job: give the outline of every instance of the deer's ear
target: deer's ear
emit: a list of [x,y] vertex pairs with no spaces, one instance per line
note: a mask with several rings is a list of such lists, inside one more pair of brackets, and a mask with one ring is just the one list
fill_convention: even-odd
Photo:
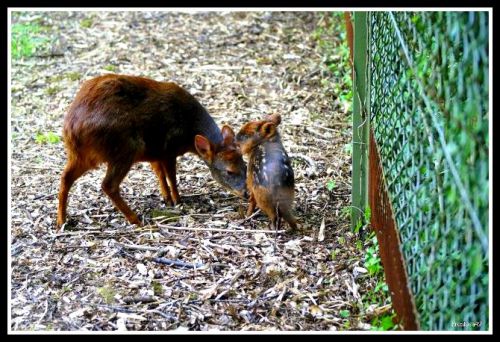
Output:
[[196,150],[202,159],[209,163],[212,163],[213,157],[214,149],[210,141],[205,137],[201,135],[196,135],[195,138],[195,146]]
[[268,122],[262,125],[260,129],[260,133],[262,137],[262,138],[266,139],[271,137],[275,134],[276,130],[276,126],[274,123]]
[[267,121],[271,121],[273,123],[277,126],[281,123],[281,118],[280,114],[272,114],[267,117]]
[[234,140],[235,134],[231,127],[227,125],[224,125],[221,131],[223,139],[223,144],[226,145],[231,144]]

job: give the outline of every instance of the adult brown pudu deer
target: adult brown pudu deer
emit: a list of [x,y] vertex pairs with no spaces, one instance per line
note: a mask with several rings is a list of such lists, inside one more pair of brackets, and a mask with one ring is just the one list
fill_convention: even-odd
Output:
[[188,152],[196,153],[208,166],[214,179],[230,191],[241,197],[245,197],[246,166],[234,142],[234,132],[227,124],[220,129],[202,105],[189,92],[172,82],[159,82],[141,77],[110,74],[91,79],[83,83],[64,119],[63,136],[67,152],[68,160],[61,177],[57,223],[58,231],[66,219],[68,193],[73,183],[88,170],[97,168],[101,163],[107,163],[107,171],[101,187],[114,204],[126,217],[130,223],[141,225],[139,218],[130,208],[120,195],[119,186],[135,162],[150,162],[153,169],[159,180],[161,192],[165,203],[179,204],[180,199],[176,183],[176,157]]

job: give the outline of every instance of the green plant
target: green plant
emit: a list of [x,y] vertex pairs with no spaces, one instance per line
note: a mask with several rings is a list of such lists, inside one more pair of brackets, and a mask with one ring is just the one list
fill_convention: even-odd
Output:
[[58,82],[60,81],[65,77],[61,74],[57,74],[59,75],[50,76],[48,79],[48,81],[52,83],[53,82]]
[[45,133],[37,133],[35,137],[36,142],[40,144],[47,143],[53,144],[58,143],[61,141],[61,137],[56,134],[52,132],[49,132]]
[[114,65],[107,65],[103,67],[104,69],[108,71],[115,72],[117,69],[118,68]]
[[372,325],[371,330],[382,331],[394,330],[398,327],[397,326],[394,322],[395,315],[394,313],[392,314],[384,315],[379,317],[375,317],[372,321]]
[[361,240],[357,240],[356,243],[356,248],[361,251],[363,248],[363,244]]
[[103,286],[105,287],[98,288],[97,291],[100,296],[104,299],[105,303],[110,304],[114,301],[114,298],[116,294],[115,290],[109,286]]
[[31,57],[40,46],[48,40],[47,38],[39,36],[40,30],[41,32],[41,27],[35,23],[17,23],[11,26],[11,54],[14,59],[26,58]]
[[373,291],[375,293],[373,294],[378,294],[379,292],[383,294],[388,294],[389,288],[388,290],[388,286],[385,281],[381,280],[379,280],[376,285]]
[[367,269],[370,276],[375,276],[379,274],[382,270],[383,268],[382,267],[381,260],[379,256],[379,246],[376,238],[375,235],[372,239],[373,245],[367,248],[364,265],[366,269]]
[[350,314],[349,310],[341,310],[339,313],[342,318],[347,318],[351,315]]
[[343,236],[338,236],[337,238],[338,242],[340,245],[344,245],[346,241],[345,237]]
[[[362,301],[366,310],[370,306],[375,304],[378,307],[390,304],[391,298],[390,298],[388,285],[385,281],[385,276],[383,271],[383,267],[379,253],[379,247],[375,232],[372,231],[366,240],[366,252],[363,266],[367,269],[369,277],[375,280],[375,284],[373,288],[365,293],[362,297]],[[389,314],[375,317],[371,322],[373,330],[393,330],[397,329],[397,325],[393,321],[395,315],[392,309],[391,309]],[[370,211],[366,211],[364,216],[369,216]]]
[[362,227],[369,224],[371,220],[371,210],[369,206],[368,205],[365,209],[363,219],[359,219],[356,224],[354,230],[355,233],[358,233]]
[[157,296],[159,296],[163,294],[163,289],[162,284],[156,281],[152,281],[152,285],[154,293]]
[[66,77],[72,81],[76,81],[81,79],[82,78],[82,74],[78,72],[68,72],[66,75]]
[[352,212],[352,207],[350,206],[346,206],[341,209],[341,213],[342,217],[347,218],[349,218],[351,216]]
[[60,88],[62,87],[57,86],[54,86],[46,88],[46,93],[51,96],[56,94],[63,89]]
[[350,61],[350,52],[345,31],[345,21],[343,12],[325,12],[320,23],[311,34],[313,40],[317,42],[319,51],[322,56],[322,67],[328,77],[320,81],[325,93],[329,94],[338,99],[340,107],[347,113],[351,112],[352,94],[352,78],[351,80],[352,69]]
[[352,155],[352,141],[351,143],[345,144],[344,147],[344,152],[349,155]]
[[332,260],[336,260],[335,259],[337,255],[340,251],[338,248],[336,248],[330,252],[330,256]]
[[84,19],[80,22],[80,26],[83,28],[90,28],[92,26],[93,22],[93,18],[86,18]]
[[326,186],[329,192],[334,191],[332,190],[336,187],[336,183],[335,180],[330,180],[326,183],[328,184]]

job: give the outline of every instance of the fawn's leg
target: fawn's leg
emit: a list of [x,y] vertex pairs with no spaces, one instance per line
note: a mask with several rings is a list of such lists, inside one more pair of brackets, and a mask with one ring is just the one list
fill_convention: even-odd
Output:
[[180,196],[178,192],[176,181],[176,157],[174,157],[167,160],[162,163],[171,192],[171,197],[174,205],[176,205],[181,202],[180,201]]
[[296,231],[298,227],[297,225],[297,221],[293,214],[293,209],[292,211],[294,195],[293,189],[285,189],[284,192],[283,197],[279,203],[279,214],[290,226],[292,231]]
[[296,219],[290,211],[290,208],[282,213],[282,215],[284,219],[290,226],[293,231],[297,230],[297,221]]
[[120,210],[126,217],[130,223],[134,224],[141,225],[141,223],[136,214],[133,212],[120,195],[119,186],[122,181],[130,169],[133,163],[132,161],[125,161],[127,162],[113,163],[108,163],[106,175],[102,183],[102,188],[104,192],[108,195],[114,204],[116,208]]
[[277,204],[275,204],[270,193],[266,190],[262,192],[261,191],[261,196],[257,198],[259,198],[259,208],[266,214],[270,221],[270,227],[273,229],[277,228],[276,227],[278,217],[276,207],[277,209]]
[[159,180],[161,193],[165,204],[173,204],[170,194],[170,190],[166,180],[166,173],[161,162],[150,162],[151,166],[156,175]]
[[246,215],[247,217],[251,215],[255,209],[256,205],[256,201],[252,192],[251,191],[249,198],[249,207],[248,207]]
[[68,161],[68,162],[62,174],[60,182],[60,187],[58,199],[59,199],[57,219],[57,224],[56,231],[59,231],[62,226],[66,220],[67,209],[68,195],[70,189],[74,183],[83,173],[89,169],[88,167],[84,166],[73,161]]

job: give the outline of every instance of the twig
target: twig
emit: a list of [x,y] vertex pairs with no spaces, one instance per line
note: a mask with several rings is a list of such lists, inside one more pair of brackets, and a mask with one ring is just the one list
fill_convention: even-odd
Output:
[[191,197],[206,196],[210,194],[206,193],[195,193],[193,194],[182,194],[182,197]]
[[218,232],[237,233],[282,233],[286,231],[284,230],[280,230],[276,231],[272,230],[263,230],[241,229],[233,229],[211,228],[200,228],[182,227],[159,224],[157,225],[161,228],[179,230],[200,231],[214,231]]
[[52,194],[42,195],[35,196],[33,200],[45,199],[46,198],[55,196],[59,193],[50,193]]
[[304,160],[309,166],[308,170],[306,171],[309,176],[314,175],[317,173],[317,170],[315,162],[309,157],[305,155],[298,153],[290,153],[287,155],[291,158],[294,158]]
[[45,309],[43,313],[39,319],[38,318],[37,324],[39,324],[43,319],[46,315],[48,311],[49,305],[48,300],[46,300],[45,303]]
[[77,232],[71,232],[55,233],[51,234],[51,237],[55,239],[63,236],[73,236],[77,235],[79,236],[83,236],[91,234],[95,234],[97,233],[93,231],[87,232],[75,231]]
[[186,263],[181,261],[173,260],[165,258],[152,258],[153,261],[159,263],[174,266],[176,266],[188,268],[200,268],[204,267],[204,264],[199,264],[201,263],[194,264]]
[[380,316],[380,315],[384,314],[392,309],[392,305],[391,304],[387,304],[387,305],[380,307],[374,309],[374,313],[376,316]]
[[153,247],[147,246],[135,245],[131,244],[117,243],[118,246],[129,249],[147,251],[151,251],[158,252],[164,250],[164,248]]
[[203,66],[192,68],[191,71],[200,71],[219,70],[242,70],[247,67],[243,66],[228,66],[208,65],[203,65]]
[[176,319],[176,317],[175,316],[164,313],[156,309],[152,309],[144,312],[142,313],[155,313],[161,316],[170,321],[172,321]]
[[203,217],[208,217],[213,215],[211,214],[203,214],[199,213],[201,214],[191,214],[172,216],[168,217],[162,216],[160,216],[153,218],[153,220],[158,222],[159,223],[163,223],[164,221],[168,221],[178,219],[185,217],[194,217],[198,216]]
[[139,296],[135,297],[126,297],[123,299],[125,303],[130,304],[134,303],[138,303],[142,302],[143,303],[149,303],[158,301],[154,298],[150,296]]
[[132,310],[131,310],[121,307],[109,305],[101,304],[91,304],[89,305],[105,308],[113,311],[114,312],[132,313],[136,313],[138,311]]
[[[324,130],[338,133],[340,131],[337,129],[335,129],[318,125],[313,124],[309,124],[289,123],[283,123],[280,125],[289,126],[298,126],[308,128],[312,127],[317,128]],[[334,126],[340,126],[344,127],[353,125],[349,122],[345,122],[339,121],[337,122],[332,122],[328,123],[329,125]]]
[[238,221],[236,222],[239,224],[241,224],[247,221],[248,221],[257,215],[261,212],[259,208],[258,210],[249,216],[245,218]]
[[192,277],[196,276],[196,274],[192,274],[194,275],[191,275],[180,277],[175,278],[167,280],[168,281],[165,281],[164,285],[166,285],[174,282],[179,281],[186,279],[192,278]]
[[40,166],[32,165],[27,166],[23,165],[21,166],[16,166],[19,168],[27,170],[31,169],[38,170],[49,170],[60,171],[60,169],[55,167]]
[[322,134],[314,130],[309,126],[304,129],[307,133],[309,133],[315,137],[315,139],[318,139],[323,141],[328,144],[334,143],[332,142],[334,141],[332,138],[326,137]]

